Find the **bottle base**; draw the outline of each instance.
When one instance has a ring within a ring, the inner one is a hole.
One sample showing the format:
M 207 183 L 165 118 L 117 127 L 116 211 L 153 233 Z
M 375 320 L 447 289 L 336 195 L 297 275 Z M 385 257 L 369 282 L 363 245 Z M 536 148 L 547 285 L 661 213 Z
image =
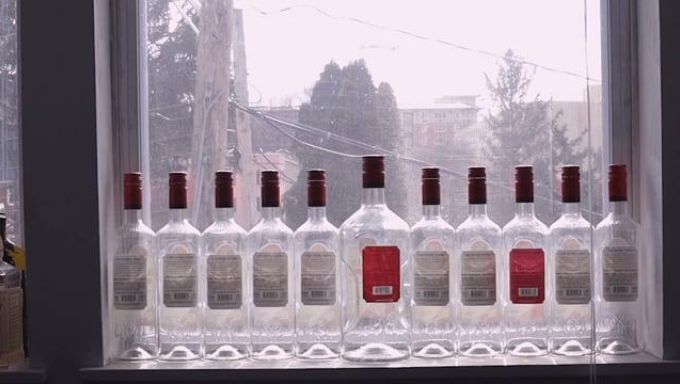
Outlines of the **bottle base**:
M 444 341 L 436 341 L 434 342 L 424 343 L 426 342 L 414 343 L 412 348 L 413 356 L 421 358 L 444 358 L 452 356 L 454 353 L 454 347 L 452 343 Z
M 293 356 L 293 345 L 253 345 L 252 354 L 252 358 L 258 360 L 280 360 L 289 358 Z
M 506 349 L 508 354 L 513 356 L 526 357 L 530 357 L 546 355 L 548 352 L 547 344 L 542 341 L 526 340 L 528 341 L 516 341 L 510 340 L 507 344 Z
M 598 346 L 598 350 L 600 353 L 612 355 L 624 355 L 638 353 L 642 349 L 635 345 L 631 345 L 631 344 L 623 340 L 615 339 L 604 339 L 599 342 Z
M 162 361 L 183 361 L 196 360 L 200 358 L 200 349 L 192 349 L 187 347 L 183 345 L 177 345 L 173 346 L 167 350 L 161 350 L 158 359 Z
M 140 346 L 136 346 L 129 349 L 125 351 L 115 358 L 118 360 L 125 361 L 137 361 L 150 360 L 156 358 L 156 354 L 154 350 L 150 348 L 145 348 Z
M 223 361 L 236 360 L 242 359 L 248 357 L 248 352 L 247 345 L 240 345 L 236 346 L 230 345 L 212 346 L 208 345 L 206 348 L 206 359 L 211 360 Z
M 482 342 L 475 342 L 461 345 L 460 350 L 460 354 L 467 357 L 487 357 L 496 356 L 502 353 L 502 349 L 501 345 L 496 343 Z
M 331 359 L 336 358 L 340 355 L 340 347 L 339 343 L 314 343 L 316 344 L 308 343 L 300 343 L 298 346 L 298 350 L 297 357 L 304 359 L 315 360 Z
M 576 339 L 571 339 L 567 340 L 553 340 L 552 342 L 553 344 L 552 353 L 559 355 L 573 357 L 579 356 L 583 356 L 591 353 L 590 343 L 589 340 L 583 341 Z
M 398 348 L 381 343 L 367 343 L 369 344 L 355 345 L 347 345 L 343 356 L 344 359 L 352 362 L 388 362 L 401 360 L 407 358 L 410 353 L 408 347 Z

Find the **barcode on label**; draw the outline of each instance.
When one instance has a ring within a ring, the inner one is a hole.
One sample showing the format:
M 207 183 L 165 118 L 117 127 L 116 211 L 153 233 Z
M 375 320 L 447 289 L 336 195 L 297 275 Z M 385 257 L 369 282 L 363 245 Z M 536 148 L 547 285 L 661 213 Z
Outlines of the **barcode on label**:
M 372 287 L 372 294 L 375 295 L 392 295 L 393 293 L 393 287 L 391 286 L 376 286 Z
M 469 292 L 469 296 L 472 298 L 487 298 L 489 292 L 486 290 L 470 290 Z
M 424 297 L 429 298 L 437 298 L 441 296 L 441 292 L 439 291 L 423 291 L 422 294 Z
M 278 298 L 280 297 L 280 293 L 278 292 L 262 292 L 262 294 L 261 294 L 263 298 L 270 299 Z
M 123 302 L 136 302 L 138 299 L 137 295 L 121 295 L 120 297 L 119 295 L 119 300 Z
M 216 296 L 218 301 L 230 301 L 234 300 L 234 295 L 232 294 L 219 294 Z
M 174 293 L 173 296 L 174 299 L 179 300 L 183 300 L 188 299 L 192 296 L 188 293 Z
M 572 297 L 579 297 L 584 296 L 584 292 L 583 289 L 565 289 L 564 292 L 565 296 Z
M 616 287 L 611 287 L 611 291 L 614 293 L 628 293 L 631 291 L 630 287 L 624 286 L 614 286 Z
M 313 297 L 327 297 L 329 292 L 327 291 L 311 291 L 310 294 Z
M 533 287 L 535 288 L 519 288 L 519 296 L 522 297 L 537 297 L 539 292 L 538 293 L 538 288 Z

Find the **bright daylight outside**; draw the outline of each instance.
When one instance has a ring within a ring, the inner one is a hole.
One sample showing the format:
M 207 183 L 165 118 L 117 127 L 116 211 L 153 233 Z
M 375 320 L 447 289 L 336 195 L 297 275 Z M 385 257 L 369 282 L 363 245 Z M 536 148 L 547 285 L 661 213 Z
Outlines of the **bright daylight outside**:
M 215 169 L 234 169 L 237 174 L 237 218 L 247 229 L 258 220 L 258 170 L 279 170 L 283 181 L 285 220 L 293 229 L 306 220 L 306 169 L 326 168 L 329 180 L 329 220 L 339 226 L 360 204 L 361 163 L 355 155 L 384 154 L 387 160 L 387 203 L 411 224 L 420 217 L 420 168 L 428 164 L 442 168 L 443 216 L 457 226 L 467 215 L 467 168 L 475 165 L 488 167 L 490 214 L 501 226 L 513 216 L 514 165 L 527 164 L 535 167 L 537 216 L 547 224 L 559 217 L 560 197 L 559 171 L 565 163 L 582 166 L 584 215 L 596 223 L 602 218 L 602 143 L 600 1 L 483 0 L 387 1 L 234 0 L 232 12 L 221 2 L 148 0 L 146 7 L 146 30 L 148 61 L 148 138 L 152 228 L 157 229 L 167 220 L 167 174 L 173 171 L 189 171 L 191 215 L 200 230 L 211 222 L 212 174 Z M 271 119 L 245 114 L 238 106 L 253 108 Z M 204 29 L 220 37 L 213 39 L 201 38 Z M 231 31 L 224 30 L 229 18 L 234 20 Z M 231 56 L 224 48 L 231 39 Z

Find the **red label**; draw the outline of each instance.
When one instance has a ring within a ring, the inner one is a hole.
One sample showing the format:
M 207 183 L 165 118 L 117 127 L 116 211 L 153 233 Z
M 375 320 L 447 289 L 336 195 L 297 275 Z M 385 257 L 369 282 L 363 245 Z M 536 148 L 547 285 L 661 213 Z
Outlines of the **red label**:
M 512 249 L 510 253 L 510 297 L 512 302 L 516 304 L 539 304 L 544 302 L 545 292 L 544 251 L 541 249 Z
M 365 246 L 362 252 L 363 288 L 363 299 L 367 302 L 397 302 L 400 297 L 400 251 L 398 247 L 394 246 Z

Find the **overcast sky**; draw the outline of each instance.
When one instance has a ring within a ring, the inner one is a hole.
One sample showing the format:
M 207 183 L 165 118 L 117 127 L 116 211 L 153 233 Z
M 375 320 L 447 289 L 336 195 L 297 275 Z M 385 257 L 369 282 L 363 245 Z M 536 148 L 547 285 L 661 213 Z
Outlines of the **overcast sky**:
M 497 69 L 497 58 L 394 32 L 388 29 L 399 29 L 419 35 L 501 55 L 510 47 L 526 60 L 563 71 L 573 72 L 585 76 L 587 60 L 591 78 L 600 79 L 600 18 L 599 0 L 587 0 L 588 37 L 586 46 L 586 10 L 582 0 L 269 0 L 235 0 L 235 7 L 243 9 L 251 100 L 253 104 L 277 104 L 286 99 L 305 100 L 305 90 L 312 86 L 326 63 L 333 60 L 342 65 L 359 58 L 365 59 L 375 81 L 388 81 L 393 87 L 401 105 L 429 103 L 443 95 L 477 94 L 483 97 L 487 94 L 483 73 L 494 74 Z M 557 100 L 583 100 L 586 81 L 582 78 L 537 68 L 532 91 Z M 388 28 L 386 30 L 350 21 L 346 17 L 358 19 Z M 338 18 L 325 16 L 307 5 L 311 5 Z

